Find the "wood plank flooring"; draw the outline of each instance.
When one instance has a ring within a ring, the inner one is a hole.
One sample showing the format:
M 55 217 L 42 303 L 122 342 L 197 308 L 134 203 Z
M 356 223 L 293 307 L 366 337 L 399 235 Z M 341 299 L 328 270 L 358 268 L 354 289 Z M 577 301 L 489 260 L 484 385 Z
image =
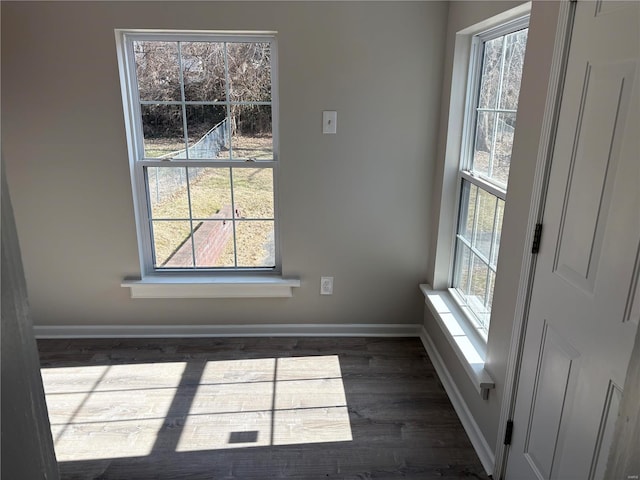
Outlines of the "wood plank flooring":
M 251 480 L 282 479 L 488 479 L 454 411 L 418 338 L 218 338 L 214 339 L 142 339 L 38 340 L 50 420 L 62 479 L 180 479 Z

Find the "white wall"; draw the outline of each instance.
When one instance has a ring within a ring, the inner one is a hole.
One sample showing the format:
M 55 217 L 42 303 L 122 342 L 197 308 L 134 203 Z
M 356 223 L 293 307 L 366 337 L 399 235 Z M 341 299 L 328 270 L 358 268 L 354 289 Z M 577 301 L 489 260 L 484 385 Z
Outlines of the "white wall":
M 34 321 L 38 325 L 107 324 L 363 323 L 420 323 L 423 303 L 416 285 L 425 279 L 429 252 L 432 175 L 435 165 L 447 8 L 446 4 L 433 2 L 2 2 L 2 141 Z M 132 300 L 119 283 L 125 275 L 140 275 L 113 28 L 143 28 L 271 30 L 279 31 L 280 126 L 281 138 L 280 216 L 284 275 L 299 276 L 303 283 L 291 299 L 243 300 Z M 321 135 L 321 110 L 338 110 L 338 135 Z M 319 276 L 334 275 L 334 296 L 319 296 Z
M 530 27 L 519 102 L 516 134 L 514 143 L 505 211 L 487 351 L 486 367 L 495 381 L 496 389 L 490 392 L 488 400 L 483 400 L 474 388 L 447 341 L 427 309 L 425 309 L 425 325 L 483 435 L 493 449 L 504 433 L 498 431 L 511 337 L 523 255 L 528 255 L 531 246 L 524 244 L 532 195 L 534 173 L 540 138 L 559 8 L 559 2 L 534 2 L 531 13 Z M 454 68 L 453 53 L 456 32 L 510 9 L 523 2 L 470 2 L 453 2 L 448 13 L 447 44 L 442 101 L 441 128 L 440 133 L 433 202 L 434 223 L 439 228 L 431 232 L 433 236 L 428 274 L 431 282 L 449 266 L 444 262 L 437 263 L 436 248 L 446 248 L 450 237 L 445 234 L 453 228 L 454 219 L 438 216 L 443 202 L 448 198 L 442 189 L 442 178 L 452 174 L 450 164 L 445 167 L 448 115 L 451 96 L 455 100 L 459 92 L 451 89 L 452 72 Z

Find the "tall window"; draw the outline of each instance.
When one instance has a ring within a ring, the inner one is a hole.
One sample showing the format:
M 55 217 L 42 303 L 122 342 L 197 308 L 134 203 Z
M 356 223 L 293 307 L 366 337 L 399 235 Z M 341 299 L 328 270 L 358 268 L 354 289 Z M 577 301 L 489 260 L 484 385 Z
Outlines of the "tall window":
M 453 279 L 453 289 L 461 303 L 465 304 L 478 331 L 486 337 L 488 330 L 492 304 L 502 225 L 516 121 L 518 101 L 527 37 L 527 19 L 522 19 L 475 37 L 470 67 L 468 107 L 459 178 L 460 184 L 460 196 Z
M 274 183 L 277 166 L 277 109 L 275 73 L 275 36 L 266 34 L 246 35 L 201 33 L 118 31 L 131 169 L 143 273 L 178 271 L 197 271 L 278 270 L 278 255 Z

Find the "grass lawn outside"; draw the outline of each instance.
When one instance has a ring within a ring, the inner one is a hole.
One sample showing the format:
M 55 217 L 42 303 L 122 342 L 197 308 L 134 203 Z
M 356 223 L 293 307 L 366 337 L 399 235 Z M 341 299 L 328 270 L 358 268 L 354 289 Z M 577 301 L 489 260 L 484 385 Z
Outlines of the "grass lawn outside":
M 156 266 L 161 267 L 186 242 L 191 242 L 191 226 L 189 211 L 190 206 L 194 230 L 204 221 L 222 218 L 217 215 L 224 206 L 232 204 L 231 185 L 233 177 L 233 201 L 236 211 L 234 218 L 225 219 L 235 221 L 238 266 L 273 266 L 274 216 L 273 172 L 270 168 L 186 167 L 173 166 L 179 162 L 173 162 L 166 167 L 150 167 L 147 173 L 147 182 L 152 216 Z M 271 158 L 271 139 L 266 137 L 243 137 L 233 144 L 244 147 L 241 151 L 254 153 L 253 158 Z M 214 267 L 234 267 L 234 243 L 232 238 L 226 244 Z M 175 151 L 175 145 L 163 140 L 152 144 L 147 140 L 146 151 Z M 248 222 L 241 219 L 253 219 Z M 184 267 L 194 267 L 190 264 Z

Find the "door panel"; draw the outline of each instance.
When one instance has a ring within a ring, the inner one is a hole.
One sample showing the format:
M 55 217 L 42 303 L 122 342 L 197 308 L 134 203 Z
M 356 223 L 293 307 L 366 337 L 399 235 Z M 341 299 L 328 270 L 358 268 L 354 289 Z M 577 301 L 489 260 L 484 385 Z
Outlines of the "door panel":
M 544 210 L 544 230 L 535 272 L 515 407 L 513 437 L 507 465 L 506 479 L 602 479 L 620 399 L 640 313 L 637 298 L 640 249 L 640 165 L 639 28 L 640 2 L 598 2 L 578 1 L 576 9 L 566 75 Z
M 556 259 L 554 269 L 569 282 L 589 293 L 593 292 L 602 246 L 603 235 L 610 208 L 611 190 L 616 169 L 622 135 L 617 126 L 617 119 L 626 119 L 630 94 L 628 86 L 633 84 L 635 69 L 634 62 L 607 63 L 597 65 L 587 64 L 582 97 L 578 113 L 578 123 L 575 129 L 566 195 L 562 212 Z
M 538 363 L 537 376 L 535 383 L 527 436 L 525 442 L 525 455 L 531 466 L 541 478 L 548 478 L 550 474 L 559 433 L 558 429 L 564 406 L 573 396 L 574 384 L 571 375 L 576 369 L 575 364 L 579 357 L 578 352 L 573 348 L 545 322 L 543 330 L 542 348 Z

